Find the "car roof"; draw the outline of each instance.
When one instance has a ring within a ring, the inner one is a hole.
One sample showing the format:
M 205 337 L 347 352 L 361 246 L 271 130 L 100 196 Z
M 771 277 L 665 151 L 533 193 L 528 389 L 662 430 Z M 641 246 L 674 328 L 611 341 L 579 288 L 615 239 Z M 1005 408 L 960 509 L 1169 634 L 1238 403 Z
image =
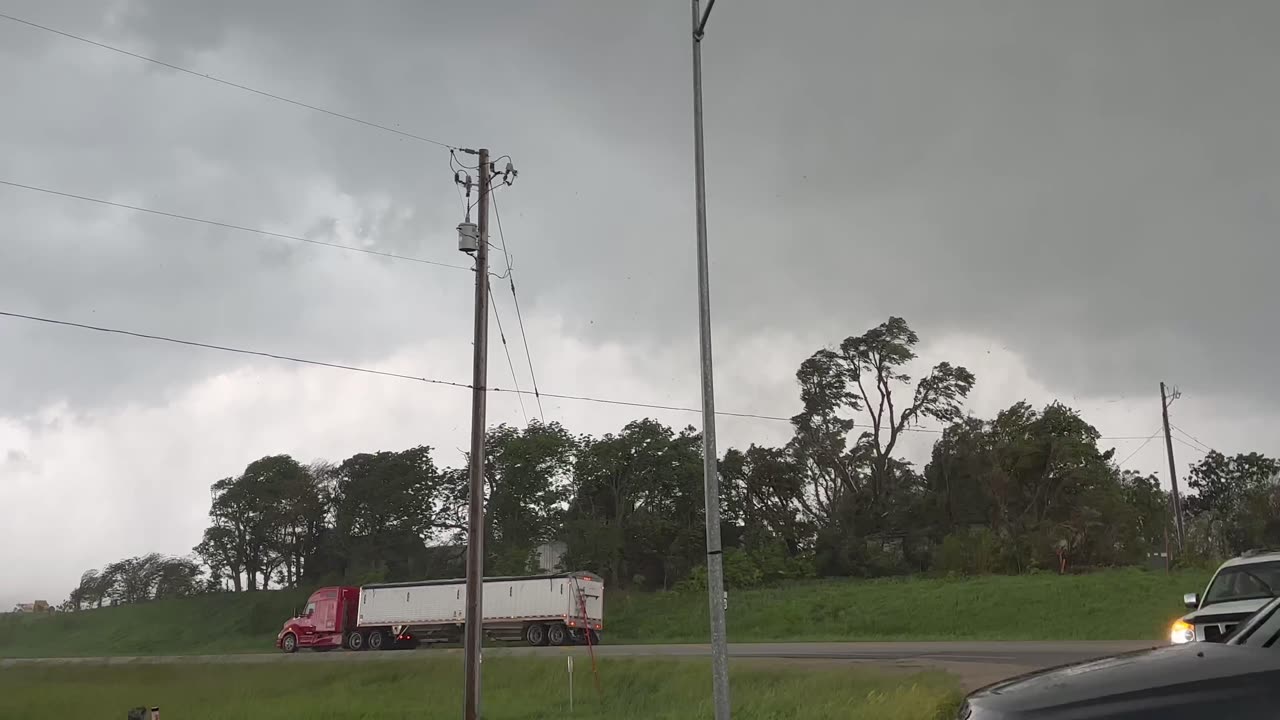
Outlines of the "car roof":
M 1244 555 L 1228 560 L 1222 564 L 1221 568 L 1243 565 L 1247 565 L 1265 562 L 1280 561 L 1280 551 L 1270 551 L 1254 554 Z

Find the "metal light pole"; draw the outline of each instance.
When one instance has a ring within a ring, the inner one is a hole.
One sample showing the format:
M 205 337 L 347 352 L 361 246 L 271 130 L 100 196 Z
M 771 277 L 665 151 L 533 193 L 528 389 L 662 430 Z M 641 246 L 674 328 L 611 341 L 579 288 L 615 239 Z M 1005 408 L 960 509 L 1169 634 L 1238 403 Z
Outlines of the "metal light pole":
M 473 385 L 469 489 L 464 645 L 465 681 L 464 720 L 477 720 L 480 716 L 481 689 L 482 607 L 484 564 L 484 491 L 485 423 L 487 391 L 487 353 L 489 302 L 488 287 L 488 223 L 491 176 L 488 149 L 479 149 L 478 239 L 475 256 L 475 295 Z
M 700 45 L 715 0 L 708 0 L 705 13 L 701 12 L 699 0 L 692 0 L 692 52 L 694 107 L 694 131 L 700 354 L 703 426 L 704 484 L 707 559 L 707 577 L 709 600 L 713 682 L 714 716 L 716 720 L 730 720 L 726 625 L 725 616 L 727 597 L 724 591 L 722 550 L 720 530 L 718 463 L 716 444 L 706 215 L 701 56 Z

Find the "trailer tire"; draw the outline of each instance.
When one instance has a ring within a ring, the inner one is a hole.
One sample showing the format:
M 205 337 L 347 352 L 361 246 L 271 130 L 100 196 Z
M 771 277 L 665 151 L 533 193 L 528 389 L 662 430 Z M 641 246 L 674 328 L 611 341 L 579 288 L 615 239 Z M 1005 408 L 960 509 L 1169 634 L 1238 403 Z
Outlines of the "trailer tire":
M 377 628 L 369 631 L 367 639 L 367 646 L 370 651 L 382 651 L 385 647 L 385 637 L 383 632 Z
M 290 654 L 296 652 L 298 648 L 297 643 L 297 637 L 292 633 L 287 633 L 281 641 L 281 649 L 286 654 Z
M 531 624 L 526 628 L 525 637 L 529 645 L 537 647 L 547 645 L 547 628 L 539 624 Z
M 348 634 L 346 643 L 348 648 L 353 651 L 361 651 L 365 649 L 365 636 L 358 630 L 356 631 L 352 631 Z
M 547 638 L 550 644 L 554 646 L 562 646 L 568 643 L 570 638 L 568 629 L 562 624 L 558 623 L 554 623 L 547 627 Z

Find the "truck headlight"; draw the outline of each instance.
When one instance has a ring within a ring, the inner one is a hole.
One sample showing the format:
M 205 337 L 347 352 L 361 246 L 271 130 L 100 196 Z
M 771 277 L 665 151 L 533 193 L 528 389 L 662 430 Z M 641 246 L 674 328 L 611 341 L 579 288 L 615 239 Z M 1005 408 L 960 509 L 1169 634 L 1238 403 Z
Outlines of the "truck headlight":
M 1170 641 L 1174 644 L 1183 644 L 1193 642 L 1196 640 L 1195 626 L 1180 619 L 1174 622 L 1170 629 Z

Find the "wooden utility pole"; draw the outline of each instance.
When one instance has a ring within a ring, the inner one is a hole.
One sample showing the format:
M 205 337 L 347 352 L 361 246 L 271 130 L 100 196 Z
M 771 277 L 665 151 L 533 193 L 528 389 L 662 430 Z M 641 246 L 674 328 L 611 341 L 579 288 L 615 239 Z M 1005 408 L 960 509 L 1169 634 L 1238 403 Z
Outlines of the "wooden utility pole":
M 1168 408 L 1172 401 L 1179 397 L 1178 390 L 1174 390 L 1171 396 L 1167 396 L 1165 382 L 1160 382 L 1163 427 L 1171 482 L 1171 500 L 1176 544 L 1179 552 L 1183 550 L 1184 531 L 1178 480 L 1170 430 Z
M 464 720 L 478 720 L 480 716 L 481 692 L 481 653 L 483 637 L 484 515 L 484 477 L 487 383 L 487 351 L 489 304 L 488 259 L 488 223 L 491 174 L 489 151 L 483 148 L 478 151 L 479 156 L 478 237 L 475 258 L 475 298 L 473 376 L 473 398 L 470 455 L 464 646 L 465 680 Z

